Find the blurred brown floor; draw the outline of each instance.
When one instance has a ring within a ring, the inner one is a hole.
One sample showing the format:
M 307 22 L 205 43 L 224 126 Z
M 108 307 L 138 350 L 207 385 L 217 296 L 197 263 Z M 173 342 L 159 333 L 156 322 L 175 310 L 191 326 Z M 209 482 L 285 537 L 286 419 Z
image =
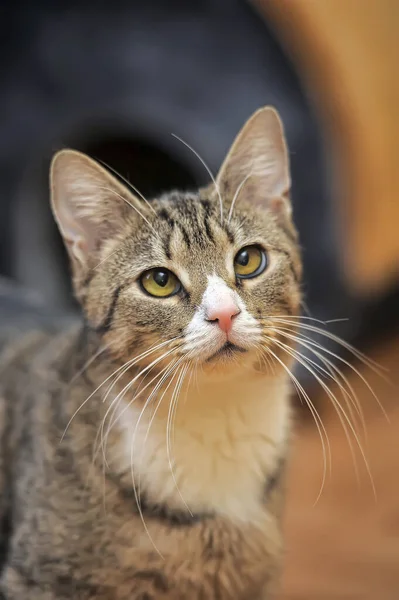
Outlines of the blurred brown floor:
M 319 501 L 314 506 L 322 479 L 323 467 L 321 445 L 315 425 L 309 420 L 298 426 L 291 467 L 286 522 L 287 555 L 283 591 L 280 600 L 399 600 L 399 361 L 399 335 L 394 338 L 375 349 L 370 356 L 390 370 L 389 376 L 393 385 L 389 386 L 366 368 L 359 368 L 375 391 L 389 416 L 389 424 L 376 403 L 355 375 L 349 376 L 364 409 L 368 435 L 368 440 L 364 445 L 376 488 L 377 499 L 375 501 L 370 483 L 358 452 L 357 457 L 360 474 L 360 486 L 357 482 L 353 462 L 343 430 L 330 406 L 325 406 L 323 419 L 327 427 L 332 449 L 332 469 Z

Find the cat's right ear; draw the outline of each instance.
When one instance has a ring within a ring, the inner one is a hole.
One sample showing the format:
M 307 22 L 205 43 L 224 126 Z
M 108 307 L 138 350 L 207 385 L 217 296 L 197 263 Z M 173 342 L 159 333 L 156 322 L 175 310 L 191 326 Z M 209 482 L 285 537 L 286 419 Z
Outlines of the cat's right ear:
M 84 154 L 71 150 L 62 150 L 56 154 L 52 161 L 50 173 L 51 204 L 54 215 L 71 260 L 75 282 L 79 282 L 86 278 L 88 273 L 98 262 L 100 252 L 108 241 L 114 239 L 122 230 L 129 207 L 132 202 L 138 202 L 136 198 L 113 176 L 104 168 Z
M 276 110 L 271 107 L 265 107 L 255 112 L 249 119 L 238 134 L 217 176 L 217 183 L 223 197 L 228 189 L 232 195 L 240 193 L 246 194 L 254 203 L 269 208 L 278 216 L 291 216 L 291 205 L 289 197 L 291 183 L 288 151 L 282 122 Z

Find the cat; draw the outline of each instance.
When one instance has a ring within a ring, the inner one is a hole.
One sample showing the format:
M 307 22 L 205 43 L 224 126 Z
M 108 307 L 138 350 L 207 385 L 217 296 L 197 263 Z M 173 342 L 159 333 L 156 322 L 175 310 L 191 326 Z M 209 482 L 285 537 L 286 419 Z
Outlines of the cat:
M 302 271 L 298 236 L 291 216 L 289 163 L 282 122 L 273 107 L 257 110 L 238 135 L 217 176 L 207 187 L 194 192 L 170 192 L 148 201 L 91 158 L 72 150 L 62 150 L 53 157 L 50 176 L 52 209 L 69 254 L 75 295 L 82 308 L 82 321 L 54 332 L 41 325 L 6 343 L 1 356 L 0 411 L 0 504 L 3 527 L 0 597 L 9 600 L 201 600 L 264 600 L 274 597 L 282 566 L 283 548 L 281 522 L 291 423 L 290 397 L 291 337 L 282 344 L 278 319 L 295 331 L 300 312 Z

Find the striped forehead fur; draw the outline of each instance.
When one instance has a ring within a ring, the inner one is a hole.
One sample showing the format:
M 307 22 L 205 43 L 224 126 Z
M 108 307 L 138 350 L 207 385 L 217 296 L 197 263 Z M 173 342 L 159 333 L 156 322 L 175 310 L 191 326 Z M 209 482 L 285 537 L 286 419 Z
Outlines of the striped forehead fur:
M 217 200 L 209 188 L 198 193 L 170 193 L 152 201 L 154 212 L 146 215 L 158 235 L 153 234 L 148 224 L 142 221 L 133 211 L 125 221 L 117 244 L 113 244 L 110 256 L 104 260 L 106 253 L 99 256 L 100 267 L 92 272 L 85 293 L 85 310 L 99 327 L 106 325 L 107 332 L 118 346 L 118 354 L 128 354 L 136 344 L 135 339 L 154 341 L 157 333 L 163 339 L 181 334 L 187 326 L 204 293 L 208 276 L 215 274 L 240 293 L 250 313 L 255 317 L 271 314 L 295 313 L 298 307 L 300 292 L 299 284 L 301 273 L 299 251 L 290 222 L 281 226 L 271 212 L 251 203 L 251 198 L 243 198 L 237 204 L 230 220 L 221 223 Z M 244 246 L 255 243 L 263 245 L 277 266 L 268 277 L 246 283 L 236 279 L 232 270 L 226 266 L 233 263 L 235 253 Z M 144 295 L 137 284 L 137 279 L 143 271 L 153 267 L 167 267 L 183 281 L 184 293 L 178 298 L 171 298 L 165 302 Z M 227 193 L 224 199 L 226 215 L 232 198 Z

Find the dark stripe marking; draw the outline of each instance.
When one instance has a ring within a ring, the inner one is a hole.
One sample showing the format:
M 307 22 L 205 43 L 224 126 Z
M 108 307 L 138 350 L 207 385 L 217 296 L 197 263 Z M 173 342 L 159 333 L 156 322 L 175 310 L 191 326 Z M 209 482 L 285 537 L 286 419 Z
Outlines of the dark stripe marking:
M 1 519 L 0 530 L 1 531 L 0 538 L 0 568 L 2 569 L 6 563 L 8 555 L 9 547 L 9 543 L 11 538 L 12 532 L 12 515 L 11 508 L 8 508 L 4 514 Z
M 171 247 L 171 239 L 172 235 L 170 232 L 167 237 L 164 244 L 164 251 L 167 258 L 170 262 L 172 260 Z
M 163 592 L 167 592 L 169 589 L 168 581 L 164 574 L 160 570 L 152 569 L 136 571 L 133 576 L 135 578 L 152 582 L 156 590 Z
M 166 506 L 166 504 L 159 504 L 150 502 L 143 491 L 140 496 L 140 505 L 142 513 L 145 517 L 165 522 L 170 525 L 174 526 L 185 527 L 183 526 L 191 527 L 206 519 L 210 519 L 214 517 L 213 513 L 197 513 L 191 514 L 186 511 L 177 509 L 171 509 Z M 130 489 L 122 487 L 120 490 L 124 497 L 130 501 L 138 514 L 137 502 L 133 491 Z M 111 475 L 110 479 L 114 479 Z
M 178 224 L 177 226 L 182 234 L 183 237 L 186 244 L 187 248 L 190 248 L 191 246 L 191 242 L 190 237 L 188 233 L 185 229 L 181 224 Z
M 267 499 L 279 483 L 284 471 L 286 461 L 284 456 L 279 458 L 276 468 L 272 474 L 267 480 L 265 488 L 265 494 Z
M 174 228 L 175 228 L 175 221 L 169 214 L 165 208 L 164 208 L 158 213 L 160 218 L 166 222 L 169 226 L 171 230 L 167 237 L 167 238 L 164 244 L 164 248 L 165 254 L 168 260 L 172 260 L 171 245 L 171 240 Z
M 96 331 L 103 334 L 109 331 L 112 325 L 113 320 L 117 304 L 120 294 L 123 290 L 129 284 L 125 284 L 119 286 L 114 290 L 111 303 L 108 310 L 107 314 L 104 319 L 102 323 L 96 328 Z
M 202 205 L 207 216 L 208 216 L 211 211 L 211 204 L 209 200 L 207 199 L 200 199 L 200 201 Z
M 185 511 L 176 509 L 169 509 L 165 504 L 151 504 L 142 494 L 141 505 L 142 512 L 150 517 L 163 521 L 166 521 L 175 526 L 193 526 L 202 521 L 211 518 L 213 515 L 209 513 L 198 513 L 190 514 Z
M 234 236 L 229 226 L 226 224 L 224 229 L 231 244 L 234 244 L 235 240 Z
M 94 269 L 91 269 L 85 279 L 82 284 L 82 287 L 85 288 L 89 285 L 93 278 L 95 274 Z
M 170 216 L 166 209 L 161 209 L 161 210 L 158 214 L 159 218 L 165 221 L 169 226 L 172 230 L 173 230 L 175 226 L 175 222 L 174 218 Z
M 209 221 L 209 217 L 206 215 L 204 220 L 204 224 L 207 236 L 212 243 L 215 243 L 215 240 L 212 232 L 211 229 Z

